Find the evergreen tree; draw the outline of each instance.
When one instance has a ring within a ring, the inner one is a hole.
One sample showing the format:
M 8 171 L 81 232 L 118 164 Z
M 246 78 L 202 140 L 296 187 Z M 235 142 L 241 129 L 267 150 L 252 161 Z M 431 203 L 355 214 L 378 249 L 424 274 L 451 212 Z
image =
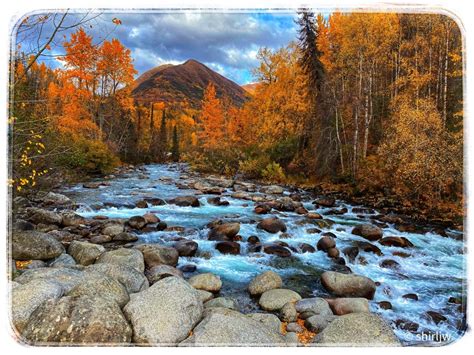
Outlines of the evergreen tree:
M 180 153 L 179 150 L 179 143 L 177 130 L 177 126 L 175 125 L 173 129 L 172 148 L 172 159 L 174 162 L 178 162 L 179 160 Z
M 166 160 L 167 156 L 167 150 L 168 146 L 167 141 L 166 118 L 166 113 L 164 108 L 162 112 L 162 117 L 160 129 L 159 134 L 159 146 L 160 150 L 159 151 L 160 157 L 160 161 L 163 162 Z

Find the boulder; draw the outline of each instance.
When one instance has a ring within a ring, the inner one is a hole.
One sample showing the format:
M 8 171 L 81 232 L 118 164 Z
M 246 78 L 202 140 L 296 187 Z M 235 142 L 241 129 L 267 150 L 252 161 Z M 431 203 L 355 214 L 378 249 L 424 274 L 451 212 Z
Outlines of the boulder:
M 123 265 L 112 263 L 97 263 L 87 267 L 84 271 L 87 273 L 90 272 L 102 274 L 112 278 L 121 283 L 129 294 L 136 293 L 144 290 L 148 288 L 149 284 L 147 279 L 142 272 L 137 271 L 136 269 L 132 267 L 127 265 Z
M 299 245 L 299 249 L 301 253 L 314 253 L 316 250 L 313 246 L 307 243 L 300 243 Z
M 20 219 L 17 218 L 14 222 L 12 226 L 12 230 L 24 231 L 29 230 L 33 230 L 35 229 L 35 225 L 33 223 Z
M 300 313 L 300 318 L 305 319 L 315 315 L 319 315 L 324 317 L 334 315 L 327 301 L 322 298 L 316 297 L 314 298 L 308 298 L 300 300 L 295 303 L 295 308 L 298 313 Z
M 106 223 L 102 229 L 102 234 L 108 235 L 112 237 L 114 237 L 118 235 L 123 232 L 124 232 L 124 227 L 122 223 L 113 221 L 113 222 Z
M 178 252 L 179 256 L 190 257 L 194 256 L 196 253 L 198 249 L 198 243 L 192 240 L 179 240 L 174 246 L 174 247 Z
M 376 226 L 369 224 L 362 224 L 353 228 L 352 233 L 353 234 L 360 236 L 370 241 L 376 241 L 382 238 L 383 233 L 382 229 Z
M 61 255 L 65 250 L 62 244 L 50 235 L 42 232 L 28 230 L 24 231 L 14 230 L 12 234 L 12 258 L 15 260 L 47 260 L 55 258 Z
M 72 200 L 68 197 L 60 193 L 48 192 L 48 193 L 41 198 L 41 199 L 44 204 L 51 205 L 64 205 L 71 204 Z
M 178 251 L 172 247 L 168 247 L 155 244 L 142 244 L 135 247 L 137 249 L 142 252 L 146 266 L 147 268 L 151 268 L 154 266 L 163 264 L 172 266 L 176 266 L 178 262 L 179 256 Z
M 74 268 L 66 267 L 57 267 L 55 268 L 48 267 L 44 268 L 41 268 L 29 270 L 24 271 L 21 275 L 15 278 L 15 282 L 22 284 L 26 284 L 34 280 L 40 280 L 38 279 L 49 281 L 61 286 L 63 293 L 67 293 L 78 284 L 83 280 L 84 276 L 83 272 Z
M 268 194 L 282 194 L 284 191 L 282 187 L 277 185 L 269 185 L 271 186 L 266 186 L 262 188 L 262 192 Z
M 336 320 L 336 316 L 332 315 L 323 315 L 317 314 L 319 315 L 314 315 L 307 318 L 305 320 L 304 324 L 306 328 L 310 331 L 314 332 L 319 333 L 325 329 L 335 318 Z
M 375 245 L 368 242 L 357 241 L 356 244 L 355 242 L 356 247 L 365 252 L 369 253 L 373 253 L 379 256 L 382 256 L 383 254 L 379 247 L 378 247 Z
M 209 300 L 204 304 L 204 308 L 212 308 L 219 307 L 231 309 L 236 310 L 238 309 L 237 303 L 232 298 L 226 297 L 219 297 Z
M 388 301 L 380 301 L 379 303 L 378 301 L 378 305 L 381 309 L 388 310 L 389 310 L 393 308 L 391 303 Z
M 112 239 L 112 237 L 107 235 L 96 235 L 98 236 L 94 236 L 89 239 L 90 243 L 97 244 L 104 244 L 110 242 Z
M 275 255 L 281 257 L 290 257 L 291 255 L 291 251 L 287 248 L 283 246 L 275 244 L 271 244 L 273 245 L 266 245 L 263 247 L 263 251 L 267 254 Z
M 285 322 L 295 322 L 297 319 L 297 311 L 294 303 L 293 302 L 289 302 L 284 305 L 280 311 L 280 319 Z
M 403 237 L 390 236 L 388 237 L 381 238 L 378 242 L 382 245 L 387 246 L 399 247 L 402 248 L 413 247 L 413 245 L 407 238 Z
M 282 280 L 280 276 L 276 273 L 272 271 L 267 271 L 263 273 L 256 276 L 250 283 L 248 287 L 249 293 L 253 296 L 260 295 L 267 291 L 274 289 L 281 288 L 282 284 Z
M 63 295 L 63 288 L 58 284 L 53 281 L 42 279 L 36 279 L 24 284 L 16 284 L 19 286 L 12 288 L 11 301 L 11 318 L 13 326 L 18 333 L 22 333 L 32 313 L 44 302 L 50 299 L 57 299 Z
M 157 282 L 146 290 L 134 295 L 124 309 L 124 313 L 134 328 L 133 341 L 137 343 L 169 345 L 173 345 L 185 339 L 200 320 L 203 310 L 202 302 L 196 290 L 190 286 L 187 282 L 180 278 L 176 277 L 168 277 Z
M 344 297 L 363 297 L 369 299 L 373 298 L 376 288 L 375 282 L 364 276 L 352 274 L 347 274 L 331 271 L 326 271 L 321 276 L 321 282 L 324 288 L 331 293 L 337 296 Z
M 180 346 L 247 346 L 252 345 L 265 346 L 272 346 L 284 342 L 284 338 L 260 322 L 233 310 L 222 308 L 213 308 L 205 317 L 193 330 L 193 334 L 184 341 L 180 343 Z
M 259 322 L 268 328 L 273 332 L 277 334 L 281 334 L 282 329 L 282 325 L 281 322 L 277 316 L 273 314 L 265 313 L 251 313 L 247 315 L 248 317 Z
M 144 218 L 146 223 L 149 224 L 159 223 L 160 221 L 160 219 L 153 213 L 147 213 L 143 215 L 143 219 Z
M 219 206 L 226 206 L 230 205 L 229 201 L 228 201 L 224 199 L 220 199 L 222 198 L 218 196 L 216 197 L 209 197 L 207 200 L 208 203 L 212 205 Z
M 339 258 L 340 254 L 339 250 L 337 248 L 333 247 L 334 248 L 330 248 L 327 250 L 327 254 L 330 258 L 337 259 Z
M 76 265 L 76 263 L 73 257 L 68 254 L 64 253 L 49 262 L 49 267 L 59 267 Z
M 146 226 L 147 222 L 145 218 L 141 216 L 134 216 L 130 218 L 129 218 L 128 222 L 127 222 L 130 227 L 136 229 L 141 229 Z
M 50 225 L 48 224 L 60 225 L 62 222 L 62 217 L 58 213 L 38 208 L 32 207 L 26 209 L 27 214 L 30 221 L 36 224 L 41 224 Z
M 301 333 L 304 330 L 302 326 L 295 322 L 292 322 L 288 323 L 286 328 L 287 332 Z
M 189 207 L 187 206 L 196 207 L 200 207 L 200 203 L 197 197 L 193 196 L 180 196 L 175 198 L 168 201 L 168 203 L 183 207 Z
M 353 313 L 370 312 L 368 300 L 365 298 L 338 298 L 334 299 L 329 299 L 327 300 L 331 308 L 336 315 L 343 315 Z
M 93 272 L 87 272 L 84 280 L 74 287 L 67 295 L 72 297 L 89 296 L 95 297 L 96 296 L 115 302 L 121 307 L 125 306 L 129 300 L 129 296 L 125 287 L 119 282 L 109 276 Z
M 86 223 L 86 219 L 83 217 L 71 211 L 60 214 L 62 217 L 62 225 L 68 227 L 73 226 L 77 226 L 82 225 Z
M 143 254 L 139 250 L 133 249 L 124 248 L 114 249 L 116 250 L 107 251 L 100 255 L 96 262 L 98 264 L 102 263 L 106 263 L 118 265 L 123 265 L 130 266 L 143 274 L 145 267 Z
M 320 198 L 319 198 L 314 201 L 313 200 L 313 204 L 318 205 L 324 207 L 333 207 L 335 204 L 335 199 L 330 197 L 322 197 Z
M 320 239 L 319 240 L 317 244 L 317 249 L 320 250 L 327 252 L 330 248 L 334 248 L 336 245 L 336 243 L 333 237 L 329 236 L 325 236 Z
M 295 302 L 301 299 L 300 295 L 294 291 L 286 289 L 282 289 L 274 289 L 264 292 L 261 296 L 259 300 L 259 304 L 261 308 L 267 311 L 277 311 L 281 310 L 286 303 L 291 302 Z
M 240 229 L 240 223 L 236 222 L 237 223 L 231 223 L 217 224 L 212 226 L 208 234 L 208 240 L 221 241 L 232 241 L 235 236 L 239 233 Z
M 135 235 L 131 233 L 126 232 L 122 232 L 118 234 L 117 234 L 112 237 L 112 240 L 115 242 L 133 242 L 138 240 L 138 237 Z
M 67 296 L 59 299 L 51 299 L 42 304 L 32 315 L 22 335 L 25 339 L 33 344 L 55 343 L 82 344 L 96 344 L 100 343 L 117 345 L 131 342 L 132 330 L 122 313 L 117 303 L 101 297 L 92 296 L 71 297 Z
M 203 290 L 211 292 L 218 292 L 222 286 L 222 282 L 219 276 L 215 275 L 211 273 L 202 273 L 204 274 L 199 274 L 192 277 L 188 281 L 190 285 L 196 289 Z
M 353 313 L 338 317 L 331 322 L 326 328 L 313 339 L 313 343 L 325 345 L 343 346 L 400 346 L 400 343 L 390 326 L 381 318 L 377 315 L 369 313 Z
M 257 229 L 262 229 L 269 233 L 287 232 L 287 227 L 283 221 L 276 217 L 271 217 L 261 220 L 257 225 Z
M 168 265 L 156 265 L 146 272 L 146 276 L 150 284 L 151 285 L 164 278 L 173 276 L 183 278 L 183 274 L 182 271 Z
M 228 241 L 221 241 L 216 244 L 215 247 L 220 253 L 224 254 L 228 254 L 239 255 L 240 253 L 240 244 L 236 242 Z
M 203 303 L 208 301 L 212 299 L 213 299 L 214 295 L 212 292 L 204 291 L 206 290 L 200 290 L 198 289 L 196 290 L 199 296 L 199 297 Z
M 69 245 L 68 251 L 68 255 L 69 254 L 74 258 L 77 263 L 86 266 L 94 263 L 101 254 L 105 252 L 105 248 L 103 246 L 86 242 L 74 241 Z

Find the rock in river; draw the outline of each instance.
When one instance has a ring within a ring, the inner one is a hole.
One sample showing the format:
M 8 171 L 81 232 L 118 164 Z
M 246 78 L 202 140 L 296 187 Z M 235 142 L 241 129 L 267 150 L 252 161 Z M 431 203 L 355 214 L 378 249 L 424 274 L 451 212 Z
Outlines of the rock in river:
M 168 201 L 168 203 L 183 207 L 191 206 L 192 207 L 200 207 L 200 203 L 198 199 L 194 196 L 180 196 L 175 198 Z
M 336 243 L 333 237 L 329 236 L 325 236 L 320 239 L 319 240 L 317 244 L 317 249 L 320 250 L 327 252 L 330 248 L 334 248 L 336 245 Z
M 163 264 L 167 265 L 176 266 L 178 262 L 179 256 L 178 251 L 174 248 L 163 246 L 156 244 L 142 244 L 134 247 L 143 253 L 145 263 L 147 268 L 151 268 L 154 266 Z
M 301 299 L 301 296 L 297 293 L 291 290 L 285 289 L 273 289 L 263 293 L 259 300 L 259 304 L 264 310 L 269 311 L 277 311 L 281 310 L 286 303 L 291 302 L 295 302 Z
M 12 258 L 15 260 L 46 260 L 55 258 L 62 254 L 65 250 L 62 244 L 51 235 L 36 231 L 22 231 L 14 230 L 12 237 Z
M 232 223 L 216 224 L 212 226 L 209 232 L 208 236 L 208 240 L 221 241 L 232 241 L 235 236 L 239 233 L 240 229 L 240 223 Z
M 262 229 L 269 233 L 271 233 L 286 232 L 287 228 L 284 222 L 278 218 L 276 217 L 270 217 L 272 218 L 267 218 L 260 221 L 257 225 L 257 229 Z
M 254 296 L 262 294 L 267 291 L 273 289 L 281 288 L 282 284 L 282 280 L 280 276 L 276 273 L 272 271 L 267 271 L 263 273 L 256 276 L 250 283 L 248 287 L 249 293 Z
M 240 253 L 240 244 L 236 242 L 226 241 L 222 241 L 217 243 L 215 247 L 220 253 L 224 254 L 228 254 L 239 255 Z
M 267 254 L 278 255 L 276 256 L 283 257 L 290 257 L 291 255 L 291 251 L 287 248 L 286 247 L 275 244 L 271 244 L 273 245 L 265 245 L 263 249 L 263 251 Z
M 189 284 L 196 289 L 203 290 L 211 292 L 218 292 L 222 286 L 222 282 L 219 276 L 215 275 L 211 273 L 205 273 L 199 274 L 194 276 L 189 279 Z
M 173 345 L 185 339 L 201 318 L 203 310 L 203 305 L 196 290 L 190 286 L 187 282 L 180 278 L 174 277 L 168 277 L 157 282 L 148 289 L 132 296 L 131 301 L 124 307 L 124 313 L 131 323 L 134 330 L 133 340 L 137 343 L 158 344 L 164 344 Z
M 333 311 L 337 315 L 343 315 L 351 313 L 369 312 L 369 304 L 367 298 L 341 298 L 331 299 L 327 300 Z
M 325 299 L 318 297 L 313 298 L 306 298 L 299 301 L 295 303 L 295 307 L 301 318 L 305 319 L 315 315 L 327 316 L 334 315 L 328 303 Z
M 352 233 L 353 234 L 360 236 L 370 241 L 376 241 L 382 238 L 383 233 L 382 229 L 376 226 L 369 224 L 362 224 L 353 228 Z
M 198 249 L 198 243 L 192 240 L 179 240 L 174 246 L 174 247 L 178 252 L 179 256 L 190 257 L 194 256 L 196 253 Z
M 321 276 L 321 282 L 325 289 L 336 296 L 345 297 L 364 297 L 368 299 L 372 299 L 374 295 L 376 288 L 375 282 L 366 277 L 353 274 L 346 274 L 330 271 L 326 271 Z
M 389 236 L 390 237 L 385 237 L 379 240 L 379 244 L 386 246 L 400 247 L 402 248 L 413 247 L 413 245 L 407 238 L 403 237 Z

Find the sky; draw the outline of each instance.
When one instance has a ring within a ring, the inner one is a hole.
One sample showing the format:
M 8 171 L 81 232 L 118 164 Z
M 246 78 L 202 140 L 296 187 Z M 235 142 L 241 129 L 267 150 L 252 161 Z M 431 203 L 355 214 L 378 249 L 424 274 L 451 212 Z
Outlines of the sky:
M 252 69 L 259 65 L 256 56 L 259 47 L 280 48 L 296 38 L 295 13 L 285 12 L 226 12 L 207 12 L 187 11 L 189 12 L 113 13 L 89 14 L 89 21 L 84 24 L 84 28 L 91 34 L 96 42 L 106 39 L 118 38 L 131 52 L 138 75 L 156 66 L 167 63 L 178 64 L 190 59 L 198 60 L 214 70 L 241 85 L 253 82 Z M 40 37 L 40 43 L 46 40 L 52 31 L 51 19 L 41 33 L 37 32 L 27 37 L 22 33 L 17 35 L 17 43 L 21 42 L 23 51 L 34 51 L 38 43 L 37 38 Z M 65 30 L 56 35 L 57 39 L 51 45 L 51 49 L 40 59 L 51 66 L 56 67 L 62 65 L 57 56 L 63 53 L 61 44 L 72 30 Z M 81 18 L 84 14 L 70 14 L 66 22 L 71 23 Z M 115 18 L 120 19 L 122 25 L 116 25 L 111 21 Z M 57 15 L 55 21 L 61 17 Z

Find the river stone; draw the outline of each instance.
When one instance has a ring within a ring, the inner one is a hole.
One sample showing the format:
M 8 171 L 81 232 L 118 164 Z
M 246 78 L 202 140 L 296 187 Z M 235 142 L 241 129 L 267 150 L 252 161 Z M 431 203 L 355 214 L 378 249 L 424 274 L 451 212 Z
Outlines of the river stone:
M 289 323 L 288 323 L 286 328 L 287 332 L 299 333 L 303 331 L 304 330 L 302 326 L 295 322 L 291 322 Z
M 326 271 L 321 276 L 321 283 L 326 290 L 335 295 L 341 297 L 364 297 L 368 299 L 372 299 L 374 295 L 376 288 L 374 281 L 364 276 L 353 274 L 346 274 L 330 271 Z
M 325 236 L 320 239 L 319 240 L 317 244 L 317 249 L 320 250 L 327 252 L 330 248 L 334 248 L 336 245 L 335 239 L 330 236 Z
M 44 204 L 55 205 L 63 205 L 72 203 L 71 199 L 68 197 L 62 194 L 51 192 L 49 192 L 41 198 Z
M 312 203 L 325 207 L 333 207 L 335 204 L 335 199 L 330 197 L 322 197 L 317 199 Z
M 177 250 L 171 247 L 168 247 L 155 244 L 142 244 L 135 247 L 137 249 L 142 252 L 146 266 L 147 268 L 151 268 L 154 266 L 163 264 L 173 266 L 177 266 L 178 262 L 179 255 Z
M 89 240 L 90 243 L 97 244 L 104 244 L 110 242 L 112 239 L 112 237 L 107 235 L 98 235 L 91 237 Z
M 64 253 L 49 262 L 49 267 L 59 267 L 76 265 L 76 263 L 73 257 L 68 254 Z
M 62 222 L 63 226 L 69 227 L 70 226 L 77 226 L 86 223 L 86 219 L 83 217 L 71 211 L 67 211 L 69 212 L 62 213 Z
M 69 245 L 68 251 L 68 255 L 69 254 L 74 258 L 77 263 L 86 266 L 94 263 L 101 254 L 105 252 L 105 248 L 103 246 L 86 242 L 74 241 Z
M 380 239 L 378 242 L 382 245 L 387 246 L 400 247 L 402 248 L 413 247 L 413 245 L 407 238 L 403 237 L 389 236 L 390 237 L 385 237 Z
M 213 299 L 214 295 L 212 292 L 210 292 L 203 290 L 196 289 L 197 292 L 202 302 L 204 303 L 212 299 Z
M 262 192 L 268 194 L 282 194 L 284 191 L 282 187 L 277 185 L 271 185 L 262 188 Z
M 122 313 L 119 306 L 114 302 L 102 297 L 92 296 L 71 297 L 67 296 L 60 299 L 51 299 L 42 304 L 33 314 L 23 334 L 24 338 L 36 345 L 48 343 L 68 343 L 68 345 L 79 344 L 94 344 L 101 343 L 118 345 L 131 342 L 132 330 Z
M 383 233 L 382 229 L 376 226 L 369 224 L 362 224 L 353 228 L 352 233 L 353 234 L 360 236 L 370 241 L 376 241 L 382 238 Z
M 178 252 L 179 256 L 190 257 L 194 256 L 196 253 L 198 249 L 198 243 L 192 240 L 179 240 L 174 246 L 174 247 Z
M 276 217 L 271 217 L 262 220 L 257 224 L 257 228 L 265 230 L 266 232 L 271 233 L 286 232 L 287 228 L 284 222 L 278 218 Z
M 143 215 L 143 217 L 148 225 L 148 223 L 150 224 L 159 223 L 160 221 L 159 217 L 157 216 L 153 213 L 147 213 Z
M 124 307 L 124 313 L 131 323 L 133 327 L 134 331 L 133 339 L 135 343 L 160 344 L 166 344 L 173 345 L 185 339 L 189 333 L 200 320 L 203 310 L 203 306 L 198 294 L 187 282 L 180 278 L 174 277 L 168 277 L 157 282 L 146 290 L 132 296 L 131 301 Z
M 122 223 L 118 222 L 109 222 L 111 223 L 106 223 L 102 229 L 102 234 L 108 235 L 114 238 L 116 236 L 123 232 L 124 232 L 124 227 Z
M 164 278 L 173 276 L 183 278 L 183 274 L 182 271 L 171 266 L 167 265 L 156 265 L 146 272 L 146 276 L 150 284 L 151 285 Z
M 127 232 L 122 232 L 118 234 L 113 236 L 112 239 L 115 242 L 119 241 L 120 242 L 133 242 L 138 240 L 138 237 L 135 235 L 131 233 Z
M 141 229 L 146 226 L 147 222 L 145 218 L 141 216 L 134 216 L 130 218 L 129 219 L 127 222 L 130 227 L 136 229 Z
M 279 311 L 286 303 L 291 302 L 295 302 L 301 299 L 300 295 L 294 291 L 286 289 L 282 289 L 278 288 L 280 289 L 275 289 L 269 290 L 263 293 L 259 300 L 259 304 L 261 308 L 267 311 Z
M 28 218 L 30 221 L 36 224 L 41 224 L 50 225 L 48 224 L 60 225 L 62 221 L 62 217 L 57 213 L 50 211 L 38 208 L 33 207 L 31 208 L 27 208 L 26 213 L 27 211 Z
M 247 346 L 252 345 L 265 346 L 275 346 L 275 344 L 284 343 L 284 338 L 264 325 L 260 322 L 233 310 L 222 308 L 213 308 L 206 316 L 193 330 L 193 334 L 184 341 L 180 343 L 180 346 Z
M 200 207 L 200 203 L 198 199 L 194 196 L 180 196 L 175 198 L 168 201 L 168 203 L 183 207 L 191 206 L 192 207 Z
M 216 244 L 215 247 L 220 253 L 225 254 L 239 255 L 240 253 L 240 244 L 236 242 L 228 241 L 221 241 Z
M 267 271 L 263 273 L 256 276 L 250 283 L 248 287 L 248 290 L 251 295 L 254 296 L 262 294 L 267 291 L 273 289 L 281 288 L 282 284 L 282 279 L 278 274 L 273 271 Z
M 53 281 L 42 279 L 35 279 L 25 284 L 16 284 L 19 286 L 12 288 L 11 301 L 11 310 L 12 324 L 19 333 L 22 333 L 32 313 L 44 302 L 49 299 L 57 299 L 63 295 L 63 290 L 61 286 Z
M 267 254 L 275 255 L 281 257 L 290 257 L 291 255 L 291 251 L 287 248 L 283 246 L 275 244 L 270 244 L 272 245 L 266 245 L 263 247 L 263 251 Z
M 190 285 L 196 289 L 203 290 L 211 292 L 218 292 L 222 286 L 222 282 L 219 276 L 215 275 L 211 273 L 202 273 L 204 274 L 199 274 L 192 277 L 188 281 Z
M 320 333 L 313 339 L 313 343 L 325 345 L 344 346 L 400 346 L 400 343 L 390 326 L 383 321 L 379 316 L 369 313 L 353 313 L 342 316 L 339 316 L 334 320 Z
M 280 311 L 280 318 L 282 321 L 289 322 L 295 322 L 297 319 L 297 313 L 295 305 L 293 302 L 289 302 L 284 305 Z
M 353 313 L 370 312 L 369 307 L 368 299 L 359 297 L 360 298 L 340 298 L 327 300 L 331 308 L 336 315 L 343 315 Z
M 305 319 L 315 315 L 320 315 L 324 317 L 331 315 L 334 315 L 327 301 L 322 298 L 316 297 L 314 298 L 306 298 L 299 301 L 295 303 L 296 312 L 300 313 L 301 319 Z
M 282 328 L 282 324 L 277 316 L 273 314 L 265 313 L 252 313 L 247 315 L 248 317 L 261 323 L 268 328 L 273 332 L 277 334 L 281 334 Z
M 36 231 L 19 231 L 17 230 L 12 232 L 12 258 L 15 260 L 46 260 L 55 258 L 62 254 L 65 250 L 62 244 L 49 234 Z
M 29 270 L 24 271 L 21 275 L 15 278 L 15 281 L 21 284 L 25 284 L 38 279 L 50 281 L 55 283 L 61 286 L 64 293 L 67 293 L 78 284 L 83 280 L 84 276 L 83 272 L 74 268 L 66 267 L 57 267 L 55 268 L 47 267 L 45 268 L 41 268 Z
M 239 233 L 240 229 L 240 223 L 236 222 L 237 223 L 231 223 L 217 224 L 213 226 L 210 230 L 208 234 L 208 240 L 219 241 L 232 241 L 235 236 Z
M 144 259 L 143 255 L 139 250 L 133 249 L 123 248 L 119 248 L 119 249 L 108 251 L 100 255 L 96 262 L 97 264 L 104 263 L 114 264 L 121 265 L 126 265 L 132 267 L 138 271 L 143 273 L 145 269 Z
M 129 294 L 139 292 L 144 290 L 148 288 L 149 284 L 147 279 L 142 272 L 137 271 L 136 269 L 130 266 L 126 265 L 115 264 L 109 263 L 97 263 L 87 267 L 84 271 L 89 272 L 97 273 L 108 276 L 114 279 L 122 284 L 125 288 Z
M 318 314 L 316 315 L 312 315 L 312 316 L 305 319 L 304 325 L 309 331 L 318 333 L 322 331 L 335 319 L 336 319 L 336 316 L 327 314 L 325 315 Z
M 212 308 L 219 307 L 231 309 L 236 310 L 238 309 L 237 303 L 232 298 L 226 297 L 218 297 L 208 301 L 204 303 L 204 308 Z
M 338 259 L 340 255 L 339 249 L 334 247 L 335 248 L 329 248 L 327 251 L 328 258 L 329 257 L 334 259 Z
M 93 272 L 87 272 L 83 281 L 74 287 L 67 295 L 72 297 L 85 296 L 97 296 L 116 302 L 121 307 L 128 303 L 129 297 L 125 287 L 119 282 L 109 276 Z

